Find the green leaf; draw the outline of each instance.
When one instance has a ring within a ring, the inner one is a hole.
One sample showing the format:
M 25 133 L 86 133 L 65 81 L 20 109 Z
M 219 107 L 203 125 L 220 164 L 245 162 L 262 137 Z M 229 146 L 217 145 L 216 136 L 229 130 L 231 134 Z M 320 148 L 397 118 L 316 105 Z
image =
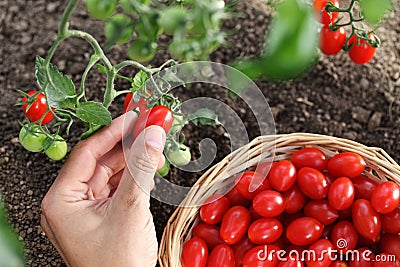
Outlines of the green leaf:
M 3 204 L 0 203 L 0 260 L 0 266 L 24 266 L 23 246 L 19 241 L 16 234 L 8 224 L 5 216 Z
M 110 112 L 104 107 L 101 103 L 92 101 L 88 101 L 86 102 L 82 102 L 76 109 L 76 116 L 81 120 L 84 122 L 91 124 L 100 125 L 107 125 L 111 123 L 112 119 Z
M 362 8 L 362 13 L 367 21 L 372 24 L 375 24 L 381 21 L 384 15 L 391 9 L 392 1 L 393 0 L 361 0 L 360 2 L 361 10 Z
M 195 112 L 187 116 L 187 120 L 190 121 L 196 125 L 196 126 L 200 124 L 203 125 L 220 125 L 220 123 L 217 116 L 214 111 L 206 108 L 202 108 L 200 109 L 199 109 Z
M 285 80 L 295 78 L 302 74 L 311 67 L 316 58 L 317 52 L 317 23 L 314 18 L 312 7 L 300 0 L 286 0 L 277 5 L 276 14 L 270 26 L 270 31 L 268 32 L 266 44 L 265 53 L 261 58 L 243 61 L 238 63 L 236 67 L 251 78 L 256 79 L 263 76 L 273 80 Z
M 133 81 L 131 85 L 131 91 L 134 92 L 138 91 L 146 82 L 149 77 L 149 75 L 145 72 L 141 70 L 134 76 Z
M 48 81 L 46 73 L 44 66 L 46 60 L 37 55 L 35 63 L 35 74 L 38 83 L 41 88 L 45 88 L 46 96 L 48 102 L 50 106 L 55 108 L 62 107 L 74 108 L 76 101 L 76 90 L 72 80 L 68 77 L 59 72 L 57 68 L 51 64 L 49 64 L 49 72 L 52 83 Z

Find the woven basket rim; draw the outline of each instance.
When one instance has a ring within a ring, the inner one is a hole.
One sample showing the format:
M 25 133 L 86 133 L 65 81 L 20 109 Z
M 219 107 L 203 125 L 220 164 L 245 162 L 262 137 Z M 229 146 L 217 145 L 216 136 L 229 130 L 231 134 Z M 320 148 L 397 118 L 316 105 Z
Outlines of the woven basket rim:
M 239 173 L 249 167 L 255 166 L 258 162 L 268 160 L 267 156 L 274 156 L 273 160 L 280 160 L 288 157 L 295 151 L 302 147 L 317 147 L 324 151 L 329 157 L 341 151 L 350 151 L 358 153 L 363 157 L 367 164 L 367 168 L 365 174 L 370 177 L 381 181 L 390 180 L 400 184 L 400 165 L 395 162 L 382 148 L 376 147 L 369 147 L 358 142 L 343 138 L 319 134 L 307 133 L 291 133 L 289 134 L 266 135 L 257 137 L 247 144 L 239 148 L 228 155 L 218 163 L 209 168 L 198 180 L 182 202 L 186 205 L 206 198 L 213 193 L 209 188 L 220 186 L 216 181 L 227 179 L 233 175 Z M 190 234 L 191 229 L 196 221 L 199 207 L 183 207 L 179 206 L 172 215 L 168 221 L 163 234 L 159 249 L 159 263 L 161 267 L 180 266 L 180 250 L 185 238 Z M 206 191 L 201 185 L 211 185 Z M 271 148 L 275 149 L 271 154 Z

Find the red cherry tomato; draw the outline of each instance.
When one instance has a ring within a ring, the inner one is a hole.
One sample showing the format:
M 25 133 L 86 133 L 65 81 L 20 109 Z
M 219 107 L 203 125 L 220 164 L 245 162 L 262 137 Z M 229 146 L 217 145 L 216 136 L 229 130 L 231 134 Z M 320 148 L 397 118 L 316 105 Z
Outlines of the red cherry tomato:
M 251 201 L 243 197 L 238 190 L 236 186 L 234 186 L 226 195 L 227 198 L 229 199 L 231 206 L 243 206 L 247 207 L 249 205 Z
M 210 254 L 208 258 L 207 267 L 235 267 L 235 258 L 234 253 L 232 249 L 229 245 L 223 244 L 222 244 L 215 247 Z
M 399 186 L 395 183 L 390 181 L 386 181 L 378 185 L 374 190 L 371 197 L 371 203 L 374 209 L 380 213 L 385 214 L 390 212 L 396 209 L 400 202 L 400 191 Z
M 373 263 L 373 267 L 399 267 L 400 265 L 400 260 L 396 257 L 395 259 L 392 254 L 386 253 L 382 253 L 380 254 L 375 256 L 375 260 Z
M 211 225 L 204 223 L 200 223 L 193 228 L 192 232 L 193 236 L 198 237 L 202 239 L 206 242 L 208 249 L 212 249 L 216 246 L 224 243 L 221 238 L 220 235 L 220 229 L 219 227 L 215 225 Z
M 362 39 L 357 40 L 357 37 L 353 35 L 350 39 L 349 41 L 349 45 L 352 45 L 348 53 L 350 58 L 354 63 L 359 64 L 364 64 L 369 62 L 373 57 L 375 53 L 376 49 L 376 48 L 372 47 L 368 42 Z M 369 35 L 369 38 L 374 39 L 374 35 Z
M 304 267 L 304 266 L 303 262 L 299 260 L 292 256 L 293 257 L 286 257 L 285 260 L 281 261 L 278 265 L 278 267 Z
M 287 160 L 282 160 L 282 161 L 274 163 L 268 175 L 269 181 L 272 188 L 276 190 L 281 192 L 285 191 L 289 189 L 293 186 L 296 181 L 296 173 L 297 175 L 296 169 L 292 162 L 291 162 Z
M 41 123 L 43 125 L 48 124 L 53 118 L 54 117 L 52 113 L 48 110 L 47 101 L 45 96 L 43 93 L 39 93 L 39 94 L 35 96 L 36 100 L 29 106 L 29 104 L 23 104 L 22 107 L 24 113 L 28 119 L 32 122 L 36 122 L 40 120 L 43 115 L 44 115 L 44 117 Z M 30 96 L 32 96 L 38 92 L 36 91 L 31 91 L 27 93 Z M 29 98 L 25 97 L 22 99 L 22 103 L 27 103 L 28 99 Z
M 329 266 L 330 267 L 348 267 L 348 264 L 345 262 L 340 260 L 336 260 L 332 262 Z
M 386 232 L 387 233 L 396 234 L 400 233 L 400 208 L 396 208 L 395 210 L 389 213 L 381 215 L 381 220 L 382 230 Z
M 285 200 L 283 196 L 278 192 L 271 190 L 266 190 L 261 192 L 255 196 L 252 204 L 255 211 L 259 214 L 264 217 L 273 217 L 277 216 L 283 212 L 285 208 Z
M 262 245 L 264 244 L 268 244 L 272 243 L 276 241 L 281 237 L 283 230 L 282 224 L 278 220 L 274 218 L 260 218 L 251 224 L 248 230 L 248 236 L 251 242 Z
M 274 267 L 278 265 L 279 261 L 278 254 L 279 248 L 273 245 L 270 245 L 266 246 L 258 246 L 253 248 L 246 252 L 243 258 L 243 267 Z
M 395 234 L 388 234 L 386 233 L 382 235 L 380 242 L 380 248 L 381 252 L 388 253 L 396 256 L 398 260 L 399 258 L 400 260 L 400 238 L 399 233 Z
M 230 204 L 229 199 L 219 194 L 208 197 L 200 209 L 200 216 L 202 220 L 206 223 L 211 224 L 215 224 L 219 223 L 226 212 L 230 207 Z
M 247 251 L 256 246 L 256 245 L 251 242 L 247 236 L 246 234 L 240 241 L 232 246 L 235 256 L 235 262 L 237 267 L 242 266 L 242 261 L 244 256 Z
M 329 189 L 325 176 L 319 171 L 315 169 L 307 167 L 303 167 L 305 168 L 300 169 L 298 173 L 297 180 L 298 185 L 305 195 L 312 199 L 322 199 L 326 197 Z
M 182 252 L 181 258 L 183 267 L 205 267 L 207 263 L 208 255 L 208 249 L 206 244 L 205 241 L 198 237 L 193 237 L 193 238 L 186 242 L 183 247 Z
M 349 267 L 372 267 L 375 256 L 375 255 L 369 248 L 365 247 L 361 248 L 356 249 L 357 253 L 353 255 L 358 255 L 358 257 L 350 258 L 349 261 Z
M 305 261 L 307 266 L 308 267 L 322 267 L 329 266 L 332 262 L 332 260 L 334 255 L 332 250 L 334 249 L 333 245 L 332 244 L 329 240 L 325 239 L 320 239 L 312 244 L 308 249 L 308 251 L 312 251 L 315 252 L 315 259 L 313 256 L 309 257 L 306 257 Z
M 337 13 L 339 12 L 332 12 L 330 16 L 327 11 L 325 9 L 326 5 L 328 2 L 332 2 L 334 6 L 338 8 L 340 7 L 339 0 L 315 0 L 313 4 L 313 7 L 314 11 L 322 24 L 327 25 L 328 25 L 336 20 L 339 14 Z
M 378 240 L 380 234 L 381 226 L 380 216 L 373 208 L 369 200 L 359 199 L 354 202 L 352 209 L 352 215 L 353 223 L 359 234 L 375 242 Z
M 329 188 L 328 197 L 329 202 L 332 207 L 337 210 L 344 210 L 348 208 L 352 205 L 354 198 L 355 193 L 354 192 L 354 186 L 352 182 L 349 178 L 343 177 L 336 179 Z
M 328 161 L 328 159 L 324 152 L 316 148 L 304 148 L 297 151 L 293 154 L 291 159 L 294 165 L 297 169 L 300 169 L 304 167 L 308 167 L 316 169 L 320 171 L 322 171 L 326 169 Z
M 287 226 L 286 235 L 288 239 L 292 244 L 300 246 L 304 246 L 312 244 L 320 238 L 323 232 L 324 225 L 315 219 L 310 217 L 303 217 L 295 220 Z
M 314 200 L 307 202 L 307 203 L 304 208 L 304 212 L 305 216 L 314 218 L 316 219 L 323 224 L 326 225 L 332 224 L 339 216 L 337 211 L 331 206 L 327 200 Z
M 347 252 L 347 251 L 355 249 L 358 241 L 358 235 L 357 231 L 351 222 L 345 220 L 341 221 L 340 221 L 333 227 L 331 235 L 331 240 L 336 250 L 337 250 L 343 253 Z
M 343 152 L 333 156 L 328 163 L 328 170 L 333 176 L 338 177 L 342 177 L 353 178 L 359 175 L 364 171 L 366 164 L 363 158 L 359 154 L 352 152 Z
M 301 190 L 297 184 L 296 184 L 288 190 L 282 193 L 285 199 L 286 204 L 285 208 L 285 212 L 291 214 L 297 213 L 298 212 L 303 209 L 303 208 L 307 201 L 307 198 Z
M 240 194 L 245 198 L 251 200 L 260 192 L 266 189 L 270 189 L 271 188 L 268 180 L 260 174 L 255 172 L 249 171 L 248 172 L 244 172 L 238 179 L 236 186 Z M 257 181 L 263 181 L 262 184 L 257 187 L 253 188 L 254 184 L 253 179 Z
M 335 224 L 331 224 L 329 225 L 325 225 L 324 228 L 323 232 L 321 236 L 321 240 L 322 238 L 329 239 L 331 238 L 331 233 L 333 229 L 334 225 Z
M 320 32 L 319 39 L 319 45 L 322 52 L 327 55 L 335 55 L 339 53 L 342 49 L 342 48 L 346 41 L 346 33 L 344 28 L 342 27 L 335 31 L 331 31 L 329 25 L 325 25 L 321 30 Z
M 324 174 L 327 181 L 328 185 L 329 186 L 337 179 L 328 172 L 323 172 L 323 174 Z
M 344 210 L 338 210 L 339 218 L 339 220 L 352 220 L 352 204 L 350 207 Z
M 249 209 L 250 215 L 251 213 L 252 221 L 254 221 L 263 217 L 255 211 L 253 206 L 250 206 Z
M 355 189 L 355 199 L 365 199 L 370 200 L 372 195 L 373 190 L 375 189 L 378 184 L 377 182 L 369 178 L 362 176 L 357 176 L 352 179 L 353 184 Z
M 241 206 L 236 206 L 229 209 L 225 214 L 222 220 L 220 231 L 220 236 L 224 242 L 231 245 L 236 243 L 246 234 L 248 226 L 250 225 L 251 220 L 251 216 L 249 212 L 245 207 Z
M 147 102 L 144 98 L 140 98 L 137 104 L 133 101 L 131 101 L 132 99 L 133 94 L 132 93 L 128 93 L 125 98 L 124 103 L 124 105 L 123 114 L 130 110 L 132 110 L 136 108 L 138 108 L 140 113 L 144 113 L 149 109 L 147 105 L 148 104 Z
M 135 138 L 143 131 L 146 127 L 154 125 L 161 126 L 164 130 L 167 133 L 171 127 L 174 119 L 172 112 L 167 107 L 163 106 L 156 106 L 146 112 L 141 114 L 134 127 L 133 134 Z

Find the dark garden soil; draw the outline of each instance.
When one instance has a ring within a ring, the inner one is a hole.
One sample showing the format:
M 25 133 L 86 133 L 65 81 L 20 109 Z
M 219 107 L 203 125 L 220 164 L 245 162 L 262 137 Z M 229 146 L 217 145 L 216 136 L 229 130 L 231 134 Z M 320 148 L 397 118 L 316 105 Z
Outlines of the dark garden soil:
M 395 9 L 378 33 L 382 40 L 382 46 L 371 63 L 363 66 L 354 65 L 345 54 L 329 58 L 321 55 L 315 67 L 305 76 L 299 80 L 278 84 L 258 82 L 273 111 L 278 133 L 309 132 L 343 137 L 386 150 L 396 161 L 400 161 L 400 36 L 399 1 Z M 45 155 L 26 152 L 18 142 L 19 125 L 18 120 L 23 120 L 23 113 L 13 105 L 21 99 L 15 89 L 32 90 L 36 86 L 33 69 L 35 55 L 44 56 L 55 38 L 59 20 L 67 1 L 21 0 L 1 0 L 0 5 L 0 115 L 0 191 L 3 195 L 11 222 L 25 243 L 28 266 L 63 266 L 62 260 L 40 228 L 40 202 L 55 178 L 63 162 L 50 161 Z M 225 28 L 237 30 L 235 34 L 229 38 L 230 46 L 221 48 L 211 56 L 213 61 L 228 63 L 236 58 L 260 53 L 268 19 L 268 9 L 261 4 L 245 1 L 237 7 L 243 13 L 243 17 L 225 22 Z M 80 40 L 70 40 L 61 46 L 53 61 L 58 67 L 78 82 L 89 56 L 90 47 Z M 223 100 L 234 108 L 246 125 L 251 139 L 258 135 L 257 126 L 248 109 L 243 103 L 228 98 L 224 89 L 194 86 L 189 90 L 177 92 L 184 99 L 201 95 Z M 189 126 L 184 129 L 187 140 L 187 144 L 191 146 L 195 157 L 199 156 L 197 148 L 199 141 L 206 137 L 213 139 L 218 147 L 216 163 L 231 151 L 228 138 L 224 137 L 222 128 L 214 127 L 200 128 Z M 72 26 L 87 30 L 102 40 L 102 23 L 94 22 L 88 18 L 83 3 L 73 14 Z M 154 218 L 159 238 L 174 207 L 152 200 Z M 88 78 L 89 97 L 100 101 L 106 80 L 95 70 Z M 192 184 L 202 173 L 188 174 L 173 169 L 169 177 L 173 182 L 181 184 Z M 125 58 L 123 47 L 115 47 L 109 54 L 114 63 Z M 71 145 L 75 144 L 83 130 L 78 124 L 71 130 L 74 134 L 69 140 Z M 159 53 L 152 63 L 156 66 L 165 61 L 168 55 Z M 121 111 L 122 97 L 112 107 L 115 116 Z

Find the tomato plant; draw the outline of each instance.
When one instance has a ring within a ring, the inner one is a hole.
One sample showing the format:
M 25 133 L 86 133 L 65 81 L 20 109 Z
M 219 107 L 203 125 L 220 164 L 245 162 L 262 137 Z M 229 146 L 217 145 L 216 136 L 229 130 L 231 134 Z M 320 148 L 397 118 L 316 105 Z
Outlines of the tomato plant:
M 328 14 L 327 10 L 326 9 L 327 3 L 330 2 L 337 8 L 339 8 L 340 4 L 338 0 L 314 0 L 313 5 L 314 11 L 319 19 L 320 22 L 325 25 L 329 25 L 332 22 L 338 18 L 339 14 L 338 12 L 332 12 Z
M 43 93 L 39 93 L 36 91 L 31 91 L 27 93 L 27 94 L 22 100 L 22 105 L 23 111 L 26 117 L 32 122 L 38 122 L 41 124 L 46 124 L 53 120 L 53 115 L 49 110 L 47 105 L 47 101 L 45 96 Z
M 373 57 L 375 53 L 376 48 L 368 42 L 366 40 L 358 38 L 354 36 L 350 39 L 349 44 L 350 48 L 348 53 L 350 58 L 354 63 L 359 64 L 364 64 L 369 62 Z M 369 35 L 368 37 L 370 40 L 375 41 L 375 39 L 374 35 Z

